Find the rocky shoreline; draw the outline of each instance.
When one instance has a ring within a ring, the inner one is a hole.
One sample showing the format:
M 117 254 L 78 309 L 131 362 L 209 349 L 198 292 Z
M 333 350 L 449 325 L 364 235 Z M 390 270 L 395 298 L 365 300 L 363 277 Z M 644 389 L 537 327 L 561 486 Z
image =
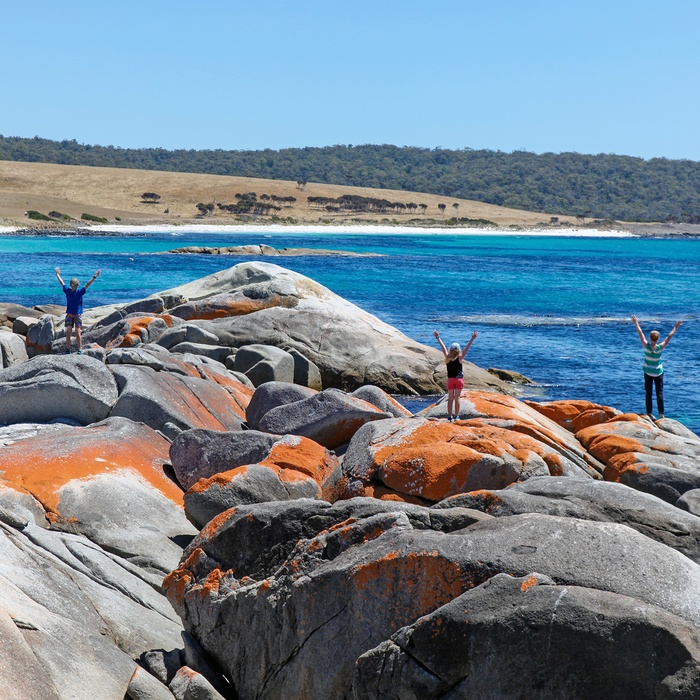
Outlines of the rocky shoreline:
M 0 659 L 3 696 L 17 700 L 186 700 L 376 698 L 700 698 L 700 438 L 675 421 L 646 419 L 585 401 L 522 402 L 516 386 L 466 362 L 460 421 L 448 422 L 444 398 L 414 416 L 390 394 L 438 394 L 445 382 L 443 357 L 303 276 L 267 262 L 249 262 L 129 304 L 96 308 L 85 313 L 84 354 L 66 354 L 60 308 L 0 305 L 0 517 L 2 638 L 6 652 Z

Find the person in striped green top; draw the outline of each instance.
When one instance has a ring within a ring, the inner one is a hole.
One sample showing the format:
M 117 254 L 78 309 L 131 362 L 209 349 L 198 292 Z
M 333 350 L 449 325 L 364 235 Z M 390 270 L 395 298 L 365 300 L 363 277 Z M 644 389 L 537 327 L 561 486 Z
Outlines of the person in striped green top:
M 660 418 L 664 418 L 663 377 L 663 366 L 661 357 L 664 349 L 677 330 L 682 325 L 682 321 L 677 321 L 673 328 L 663 342 L 659 343 L 660 333 L 656 330 L 651 331 L 648 342 L 635 315 L 631 316 L 644 349 L 644 362 L 643 366 L 645 386 L 646 404 L 646 414 L 653 419 L 652 385 L 654 385 L 656 392 L 657 406 Z

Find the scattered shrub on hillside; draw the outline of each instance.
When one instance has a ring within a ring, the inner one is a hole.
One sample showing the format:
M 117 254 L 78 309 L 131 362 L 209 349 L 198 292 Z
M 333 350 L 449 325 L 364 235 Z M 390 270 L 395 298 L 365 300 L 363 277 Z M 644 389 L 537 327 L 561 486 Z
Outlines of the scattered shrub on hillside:
M 161 195 L 151 192 L 144 192 L 141 196 L 143 203 L 157 203 L 161 199 Z
M 55 210 L 48 212 L 48 216 L 54 219 L 59 219 L 67 221 L 72 220 L 72 219 L 73 218 L 68 215 L 62 213 Z
M 444 222 L 448 225 L 464 225 L 480 227 L 485 227 L 489 226 L 496 227 L 497 225 L 492 221 L 481 218 L 479 219 L 473 219 L 465 217 L 457 218 L 453 217 Z
M 82 213 L 81 218 L 82 220 L 99 223 L 108 223 L 108 219 L 106 218 L 96 216 L 86 213 Z
M 48 221 L 52 221 L 49 217 L 35 210 L 30 210 L 25 213 L 31 219 L 35 220 Z

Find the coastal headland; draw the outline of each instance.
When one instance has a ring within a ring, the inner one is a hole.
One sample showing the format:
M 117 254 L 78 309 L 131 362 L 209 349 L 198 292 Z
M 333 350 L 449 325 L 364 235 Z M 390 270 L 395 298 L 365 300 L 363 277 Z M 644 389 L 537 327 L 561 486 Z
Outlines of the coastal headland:
M 459 420 L 447 421 L 444 357 L 303 275 L 265 261 L 243 263 L 145 298 L 85 311 L 83 353 L 67 353 L 62 309 L 0 304 L 0 570 L 1 684 L 8 699 L 147 700 L 152 698 L 263 699 L 521 697 L 523 688 L 535 688 L 544 697 L 697 699 L 700 678 L 700 438 L 675 420 L 644 417 L 587 401 L 521 401 L 519 387 L 467 362 Z M 415 416 L 396 399 L 408 394 L 433 394 L 435 400 Z
M 30 228 L 68 228 L 72 225 L 89 225 L 83 214 L 125 225 L 169 224 L 173 225 L 200 224 L 274 223 L 323 224 L 361 224 L 376 223 L 421 226 L 444 226 L 449 219 L 465 219 L 459 226 L 492 224 L 499 227 L 536 227 L 550 224 L 552 217 L 558 218 L 557 226 L 569 227 L 577 225 L 577 218 L 512 209 L 474 201 L 413 192 L 333 185 L 310 182 L 301 185 L 295 182 L 226 176 L 6 161 L 0 161 L 0 224 Z M 323 201 L 341 198 L 344 194 L 404 205 L 381 212 L 337 210 Z M 271 204 L 265 215 L 236 215 L 223 208 L 241 201 L 235 196 L 255 192 L 257 203 Z M 51 220 L 28 219 L 29 211 L 38 212 Z M 198 204 L 213 205 L 204 215 L 197 209 Z M 62 214 L 64 218 L 48 217 L 50 212 Z M 157 195 L 157 199 L 142 197 L 146 193 Z M 309 201 L 309 197 L 320 198 L 321 203 Z

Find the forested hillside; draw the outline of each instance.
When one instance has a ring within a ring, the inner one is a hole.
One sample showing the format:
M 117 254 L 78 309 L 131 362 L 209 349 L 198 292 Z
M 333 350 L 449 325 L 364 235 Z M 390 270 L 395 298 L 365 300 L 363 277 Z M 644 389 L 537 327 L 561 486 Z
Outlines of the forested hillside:
M 384 145 L 340 146 L 253 151 L 137 149 L 85 145 L 72 141 L 53 141 L 36 137 L 30 139 L 0 136 L 0 160 L 6 160 L 229 175 L 415 191 L 475 200 L 519 209 L 625 220 L 700 222 L 700 162 L 686 160 L 650 159 L 605 154 L 547 153 L 540 155 L 522 151 L 507 153 L 498 151 L 430 149 Z

